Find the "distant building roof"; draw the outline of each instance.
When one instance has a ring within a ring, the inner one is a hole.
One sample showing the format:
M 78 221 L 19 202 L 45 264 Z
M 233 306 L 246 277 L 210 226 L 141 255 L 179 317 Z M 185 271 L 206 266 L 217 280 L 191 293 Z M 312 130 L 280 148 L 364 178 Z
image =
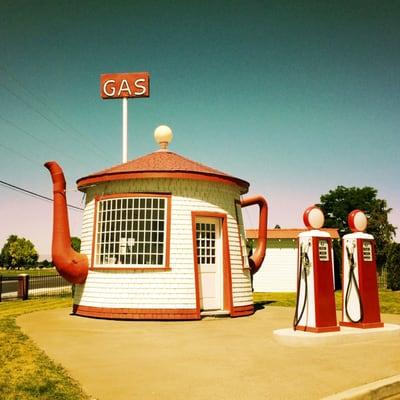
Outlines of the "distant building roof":
M 217 181 L 227 183 L 235 184 L 240 187 L 242 193 L 248 192 L 249 183 L 243 180 L 189 159 L 170 151 L 156 151 L 133 160 L 103 170 L 79 179 L 77 183 L 80 189 L 87 185 L 103 182 L 116 180 L 155 178 L 181 178 Z
M 306 228 L 292 228 L 288 229 L 268 229 L 267 234 L 267 239 L 295 239 L 298 237 L 299 233 L 303 232 L 307 230 Z M 329 233 L 333 239 L 339 239 L 338 229 L 334 228 L 322 228 L 321 230 Z M 250 239 L 258 239 L 258 229 L 246 229 L 246 237 Z

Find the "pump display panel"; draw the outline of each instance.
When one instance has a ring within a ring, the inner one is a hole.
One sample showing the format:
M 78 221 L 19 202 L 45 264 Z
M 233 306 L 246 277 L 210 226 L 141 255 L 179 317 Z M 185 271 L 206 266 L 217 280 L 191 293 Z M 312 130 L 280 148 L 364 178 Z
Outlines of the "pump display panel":
M 326 240 L 319 240 L 318 245 L 319 260 L 322 261 L 329 261 L 329 250 L 328 241 Z
M 363 241 L 363 260 L 371 262 L 373 260 L 372 255 L 372 246 L 371 242 L 367 241 Z

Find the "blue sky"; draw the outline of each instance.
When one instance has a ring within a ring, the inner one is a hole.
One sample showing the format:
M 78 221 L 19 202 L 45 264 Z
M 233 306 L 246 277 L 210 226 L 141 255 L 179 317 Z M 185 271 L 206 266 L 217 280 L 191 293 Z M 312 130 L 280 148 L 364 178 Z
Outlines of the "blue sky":
M 53 158 L 61 164 L 67 177 L 69 202 L 81 206 L 82 196 L 76 190 L 75 182 L 78 177 L 121 162 L 121 101 L 101 100 L 99 93 L 99 77 L 102 73 L 140 71 L 149 71 L 151 75 L 151 97 L 129 101 L 129 159 L 154 151 L 153 130 L 160 124 L 170 125 L 175 135 L 170 150 L 250 181 L 250 194 L 263 194 L 270 202 L 270 226 L 301 227 L 303 210 L 337 185 L 375 187 L 393 210 L 390 221 L 400 227 L 400 188 L 398 183 L 400 107 L 400 3 L 396 1 L 307 2 L 281 1 L 40 1 L 1 1 L 0 7 L 0 179 L 51 197 L 50 177 L 41 164 Z M 32 239 L 42 255 L 50 253 L 52 205 L 0 187 L 0 247 L 9 234 L 14 233 Z M 80 236 L 81 213 L 71 211 L 71 232 Z M 255 213 L 246 213 L 247 225 L 256 225 Z

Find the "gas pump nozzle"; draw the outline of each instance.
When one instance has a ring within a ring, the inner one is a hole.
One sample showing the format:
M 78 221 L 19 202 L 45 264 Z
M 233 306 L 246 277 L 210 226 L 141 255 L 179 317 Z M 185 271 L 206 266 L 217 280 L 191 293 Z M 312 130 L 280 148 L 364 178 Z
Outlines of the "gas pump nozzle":
M 345 298 L 345 306 L 344 304 L 346 315 L 352 323 L 356 323 L 360 322 L 363 318 L 363 308 L 359 286 L 355 274 L 355 264 L 354 255 L 355 247 L 353 243 L 353 251 L 350 251 L 349 246 L 346 245 L 346 250 L 349 266 L 348 284 L 347 286 Z M 350 316 L 349 307 L 349 301 L 351 292 L 353 285 L 354 285 L 359 304 L 360 315 L 358 319 L 354 319 Z
M 310 241 L 306 244 L 308 245 L 302 244 L 301 248 L 300 261 L 298 273 L 297 293 L 296 300 L 296 306 L 293 323 L 293 329 L 295 330 L 303 316 L 307 304 L 308 298 L 308 282 L 307 278 L 310 271 L 310 260 L 308 255 L 308 251 L 310 247 Z M 300 296 L 301 280 L 304 279 L 304 298 L 302 307 L 299 317 L 298 315 Z

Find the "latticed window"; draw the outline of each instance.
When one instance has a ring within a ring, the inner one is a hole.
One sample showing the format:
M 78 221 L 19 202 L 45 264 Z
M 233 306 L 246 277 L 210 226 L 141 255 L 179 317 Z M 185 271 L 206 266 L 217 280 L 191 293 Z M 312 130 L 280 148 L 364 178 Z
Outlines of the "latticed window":
M 216 228 L 215 224 L 205 223 L 196 223 L 196 233 L 197 255 L 197 263 L 200 265 L 204 265 L 215 264 L 216 260 Z
M 97 222 L 96 247 L 95 266 L 136 267 L 160 267 L 165 266 L 166 249 L 167 209 L 167 198 L 153 197 L 125 197 L 119 198 L 106 199 L 98 201 Z

